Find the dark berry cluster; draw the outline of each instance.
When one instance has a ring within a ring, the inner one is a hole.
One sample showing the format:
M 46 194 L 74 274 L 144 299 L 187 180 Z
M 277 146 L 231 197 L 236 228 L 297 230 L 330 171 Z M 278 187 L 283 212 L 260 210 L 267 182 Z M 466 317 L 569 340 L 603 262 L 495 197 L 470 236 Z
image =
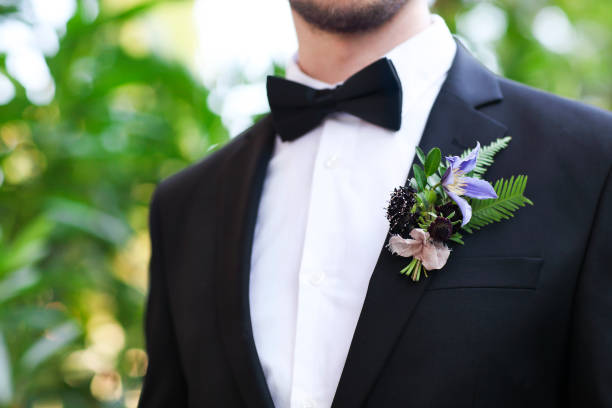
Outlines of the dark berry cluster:
M 453 222 L 462 220 L 462 214 L 458 205 L 451 201 L 443 205 L 437 206 L 435 208 L 437 213 L 441 215 L 442 217 L 449 218 L 450 221 Z M 451 217 L 448 216 L 454 212 L 454 215 Z
M 433 240 L 442 242 L 446 242 L 451 236 L 453 232 L 453 227 L 451 222 L 448 218 L 442 217 L 437 217 L 430 225 L 427 230 Z
M 402 186 L 393 190 L 387 209 L 387 218 L 390 224 L 390 234 L 397 234 L 407 239 L 411 230 L 416 227 L 417 224 L 418 214 L 413 214 L 411 211 L 416 201 L 415 196 L 415 190 L 409 186 Z

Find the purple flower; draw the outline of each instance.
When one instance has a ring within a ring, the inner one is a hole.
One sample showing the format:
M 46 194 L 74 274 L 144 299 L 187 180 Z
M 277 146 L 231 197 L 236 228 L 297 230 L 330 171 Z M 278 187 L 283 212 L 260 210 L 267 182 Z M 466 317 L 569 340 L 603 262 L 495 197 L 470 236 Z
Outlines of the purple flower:
M 487 181 L 471 177 L 464 176 L 468 173 L 473 170 L 476 164 L 480 148 L 479 141 L 474 149 L 469 155 L 463 159 L 457 156 L 452 156 L 446 157 L 449 166 L 442 178 L 441 182 L 442 186 L 450 198 L 458 205 L 463 217 L 462 226 L 466 225 L 470 221 L 472 214 L 471 206 L 460 196 L 465 196 L 480 199 L 489 199 L 498 197 L 492 186 Z

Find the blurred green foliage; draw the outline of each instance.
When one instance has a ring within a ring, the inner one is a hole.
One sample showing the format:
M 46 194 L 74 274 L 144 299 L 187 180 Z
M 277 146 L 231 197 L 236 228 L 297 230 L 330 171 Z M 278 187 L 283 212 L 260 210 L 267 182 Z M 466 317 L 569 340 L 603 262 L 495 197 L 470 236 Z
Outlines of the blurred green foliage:
M 463 35 L 479 57 L 484 55 L 478 51 L 490 47 L 498 57 L 501 74 L 514 80 L 570 98 L 577 99 L 608 110 L 612 109 L 612 7 L 608 0 L 510 0 L 479 1 L 475 0 L 436 0 L 435 11 L 444 17 L 452 31 Z M 486 26 L 496 14 L 480 13 L 471 30 L 460 30 L 462 20 L 477 8 L 497 8 L 505 19 L 506 29 L 498 39 L 488 44 L 483 44 L 466 34 L 479 31 L 478 25 Z M 553 52 L 534 37 L 535 22 L 544 23 L 545 19 L 549 23 L 540 25 L 546 37 L 566 49 L 562 52 Z M 568 19 L 569 27 L 564 26 L 563 18 Z M 562 18 L 552 19 L 560 14 Z
M 122 26 L 146 12 L 157 3 L 149 3 L 115 14 L 101 14 L 93 21 L 86 20 L 81 2 L 76 13 L 69 22 L 58 53 L 46 60 L 56 84 L 55 100 L 43 107 L 29 103 L 25 91 L 16 81 L 17 95 L 10 104 L 0 107 L 0 160 L 4 181 L 0 189 L 0 406 L 28 407 L 37 401 L 43 405 L 73 407 L 134 405 L 146 362 L 143 350 L 142 324 L 148 255 L 147 210 L 152 191 L 159 180 L 179 170 L 228 138 L 219 118 L 207 108 L 207 90 L 181 65 L 153 55 L 131 56 L 121 46 L 119 37 Z
M 146 295 L 149 246 L 147 231 L 147 207 L 156 183 L 223 144 L 229 138 L 220 118 L 207 107 L 208 92 L 187 69 L 175 61 L 148 53 L 134 53 L 120 44 L 121 29 L 162 2 L 149 1 L 119 12 L 102 12 L 92 20 L 87 14 L 84 4 L 95 0 L 81 0 L 60 41 L 59 53 L 46 59 L 57 90 L 52 102 L 41 107 L 30 102 L 23 87 L 13 79 L 17 92 L 12 102 L 0 107 L 0 407 L 130 407 L 135 405 L 146 364 L 142 331 L 143 307 Z M 507 27 L 499 38 L 484 46 L 473 40 L 475 51 L 491 49 L 499 56 L 499 69 L 508 77 L 570 97 L 586 100 L 605 108 L 612 108 L 612 33 L 609 0 L 558 1 L 507 0 L 488 3 L 504 13 Z M 531 24 L 541 10 L 554 4 L 564 10 L 583 41 L 566 54 L 551 52 L 533 38 Z M 444 16 L 454 32 L 466 16 L 483 2 L 439 0 L 434 10 Z M 15 1 L 0 5 L 0 19 L 13 19 L 22 1 Z M 8 76 L 4 55 L 0 55 L 0 72 Z

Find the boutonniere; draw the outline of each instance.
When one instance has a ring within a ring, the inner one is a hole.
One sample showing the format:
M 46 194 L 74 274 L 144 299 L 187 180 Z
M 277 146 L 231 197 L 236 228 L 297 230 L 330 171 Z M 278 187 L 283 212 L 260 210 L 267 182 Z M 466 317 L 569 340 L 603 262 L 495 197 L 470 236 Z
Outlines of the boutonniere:
M 527 175 L 512 176 L 508 179 L 499 179 L 492 185 L 482 178 L 488 166 L 493 165 L 495 154 L 508 146 L 511 137 L 503 137 L 482 148 L 477 141 L 476 148 L 467 150 L 460 156 L 447 156 L 443 162 L 440 148 L 433 148 L 426 154 L 417 146 L 417 156 L 422 165 L 413 164 L 414 177 L 410 179 L 408 185 L 399 187 L 392 192 L 387 209 L 387 218 L 390 224 L 390 236 L 388 248 L 392 253 L 412 259 L 399 273 L 410 276 L 413 281 L 419 281 L 422 272 L 426 278 L 429 271 L 441 269 L 446 263 L 450 254 L 449 244 L 454 243 L 463 245 L 463 234 L 473 232 L 488 224 L 510 218 L 518 208 L 533 203 L 524 194 L 527 182 Z

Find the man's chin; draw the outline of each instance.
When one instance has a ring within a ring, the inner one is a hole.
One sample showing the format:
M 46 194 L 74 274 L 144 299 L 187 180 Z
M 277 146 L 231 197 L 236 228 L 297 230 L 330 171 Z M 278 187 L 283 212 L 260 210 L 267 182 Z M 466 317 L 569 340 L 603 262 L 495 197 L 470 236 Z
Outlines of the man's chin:
M 350 34 L 375 30 L 383 25 L 393 17 L 409 0 L 289 0 L 291 8 L 308 23 L 321 30 L 329 32 Z

